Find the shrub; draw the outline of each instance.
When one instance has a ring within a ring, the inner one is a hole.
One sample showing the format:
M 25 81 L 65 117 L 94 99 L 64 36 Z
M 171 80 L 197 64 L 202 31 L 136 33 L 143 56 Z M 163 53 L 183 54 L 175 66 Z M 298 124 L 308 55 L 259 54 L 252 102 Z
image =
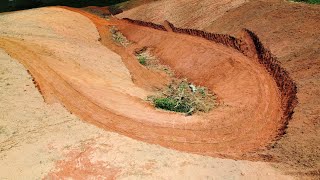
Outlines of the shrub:
M 166 110 L 178 112 L 186 113 L 186 115 L 191 115 L 197 111 L 202 112 L 209 112 L 216 104 L 216 99 L 215 95 L 211 93 L 204 87 L 196 86 L 190 83 L 186 80 L 174 80 L 160 95 L 148 97 L 153 103 L 156 108 L 160 108 Z
M 147 57 L 140 54 L 140 55 L 137 56 L 137 58 L 140 64 L 145 65 L 147 65 Z
M 161 98 L 155 98 L 153 101 L 155 105 L 155 107 L 168 110 L 173 111 L 175 111 L 175 107 L 177 103 L 176 100 L 175 100 L 171 98 L 163 98 L 159 97 Z

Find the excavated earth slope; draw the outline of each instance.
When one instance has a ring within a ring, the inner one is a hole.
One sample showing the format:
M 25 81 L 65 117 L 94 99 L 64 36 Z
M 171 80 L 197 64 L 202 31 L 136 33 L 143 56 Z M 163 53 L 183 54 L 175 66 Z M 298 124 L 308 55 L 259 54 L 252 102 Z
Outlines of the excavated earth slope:
M 153 78 L 164 75 L 152 72 L 140 65 L 131 53 L 131 48 L 125 49 L 114 44 L 109 38 L 107 25 L 105 20 L 99 19 L 94 20 L 95 25 L 100 23 L 99 28 L 101 35 L 106 35 L 101 39 L 103 44 L 109 45 L 117 54 L 102 46 L 99 41 L 99 35 L 93 23 L 85 17 L 73 12 L 58 8 L 43 8 L 0 15 L 0 44 L 1 48 L 0 55 L 1 64 L 0 69 L 0 119 L 0 179 L 18 179 L 22 177 L 30 179 L 37 179 L 45 177 L 45 179 L 66 179 L 70 178 L 81 179 L 103 178 L 132 179 L 174 179 L 189 178 L 193 179 L 220 178 L 247 178 L 270 179 L 270 177 L 279 179 L 291 177 L 281 175 L 279 171 L 262 162 L 237 161 L 196 155 L 163 148 L 159 146 L 137 141 L 93 126 L 88 123 L 80 122 L 76 116 L 104 127 L 108 130 L 117 130 L 116 127 L 130 128 L 129 122 L 120 118 L 124 114 L 114 115 L 117 108 L 110 108 L 110 114 L 105 118 L 99 115 L 108 112 L 109 104 L 103 105 L 114 99 L 118 102 L 133 103 L 140 104 L 153 87 L 167 82 Z M 40 95 L 32 85 L 31 77 L 16 60 L 24 65 L 35 79 L 36 84 L 48 103 L 59 101 L 76 115 L 70 115 L 60 104 L 46 105 Z M 120 123 L 115 126 L 107 127 L 97 121 L 103 122 Z M 123 134 L 128 135 L 137 131 L 128 128 Z M 239 53 L 239 61 L 248 60 Z M 120 27 L 122 22 L 111 22 Z M 139 76 L 144 75 L 148 77 L 147 81 Z M 271 80 L 270 87 L 271 91 L 274 84 Z M 155 109 L 148 107 L 153 114 Z M 137 129 L 142 130 L 146 123 Z M 225 47 L 221 46 L 221 50 L 225 51 Z M 123 106 L 125 110 L 131 107 Z M 277 129 L 269 130 L 275 133 Z M 227 52 L 235 53 L 232 49 Z M 129 24 L 123 22 L 124 27 Z M 197 42 L 199 38 L 192 38 Z
M 161 23 L 165 20 L 172 22 L 179 27 L 183 27 L 200 29 L 209 26 L 215 20 L 222 16 L 228 11 L 234 8 L 241 6 L 249 0 L 221 0 L 217 1 L 207 0 L 181 0 L 177 1 L 165 0 L 161 0 L 159 1 L 149 2 L 141 6 L 129 10 L 117 15 L 119 18 L 123 18 L 127 17 L 135 19 L 147 21 L 151 21 L 157 23 Z M 208 16 L 208 11 L 210 13 Z
M 254 0 L 248 1 L 236 7 L 232 7 L 230 1 L 227 9 L 221 13 L 222 15 L 217 18 L 216 13 L 220 8 L 219 6 L 211 6 L 210 10 L 199 13 L 185 9 L 186 13 L 182 14 L 178 17 L 174 15 L 180 12 L 176 2 L 170 1 L 161 1 L 155 2 L 138 7 L 118 15 L 118 17 L 135 19 L 157 23 L 161 23 L 165 20 L 168 20 L 179 27 L 188 28 L 195 28 L 211 32 L 229 34 L 239 37 L 239 33 L 244 27 L 253 31 L 259 36 L 262 43 L 267 46 L 278 59 L 296 83 L 298 88 L 297 95 L 299 103 L 295 109 L 292 119 L 289 123 L 284 136 L 273 147 L 270 151 L 264 152 L 272 156 L 277 160 L 296 168 L 296 170 L 305 174 L 313 176 L 319 176 L 320 149 L 319 145 L 320 141 L 320 122 L 319 117 L 320 111 L 320 100 L 319 96 L 320 92 L 320 31 L 320 6 L 279 0 Z M 193 0 L 185 0 L 178 2 L 186 5 Z M 165 8 L 159 8 L 162 2 L 166 2 Z M 210 21 L 204 22 L 202 17 L 210 18 Z M 156 19 L 152 14 L 161 14 Z M 143 17 L 140 12 L 145 12 Z
M 253 152 L 259 149 L 263 149 L 279 134 L 279 130 L 283 124 L 280 94 L 275 81 L 269 74 L 265 68 L 257 62 L 230 48 L 200 38 L 187 35 L 165 32 L 135 25 L 122 21 L 108 21 L 100 19 L 85 12 L 78 11 L 91 19 L 98 28 L 103 43 L 107 42 L 108 27 L 117 26 L 128 38 L 136 43 L 124 52 L 129 58 L 135 48 L 146 46 L 152 47 L 162 62 L 170 66 L 178 76 L 187 77 L 192 82 L 206 86 L 217 94 L 222 104 L 208 114 L 198 114 L 187 117 L 183 115 L 154 109 L 150 104 L 145 101 L 150 89 L 158 83 L 164 83 L 151 76 L 136 73 L 140 71 L 152 73 L 142 66 L 133 66 L 126 60 L 122 60 L 120 56 L 99 45 L 99 34 L 85 29 L 80 30 L 73 29 L 72 22 L 76 20 L 63 19 L 48 21 L 38 27 L 50 31 L 57 32 L 55 36 L 46 37 L 36 32 L 29 32 L 27 28 L 22 28 L 18 25 L 33 26 L 32 21 L 43 17 L 41 13 L 31 19 L 21 19 L 13 13 L 2 17 L 1 22 L 6 23 L 13 19 L 18 23 L 12 25 L 8 24 L 0 31 L 7 36 L 1 38 L 1 47 L 27 67 L 35 79 L 39 88 L 47 102 L 59 101 L 69 110 L 85 120 L 93 123 L 108 130 L 114 131 L 141 140 L 180 150 L 206 155 L 238 158 L 257 157 Z M 81 48 L 89 49 L 93 56 L 86 56 L 81 54 Z M 61 9 L 51 8 L 52 13 L 72 13 Z M 131 64 L 138 64 L 134 59 Z M 48 19 L 54 16 L 44 16 Z

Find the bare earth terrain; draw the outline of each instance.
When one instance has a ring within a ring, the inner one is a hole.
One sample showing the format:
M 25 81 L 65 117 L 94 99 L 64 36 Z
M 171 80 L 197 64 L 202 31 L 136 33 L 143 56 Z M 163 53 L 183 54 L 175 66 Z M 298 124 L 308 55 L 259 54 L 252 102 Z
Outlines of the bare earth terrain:
M 117 16 L 123 18 L 128 17 L 134 19 L 149 21 L 161 24 L 164 20 L 168 20 L 179 27 L 202 29 L 211 32 L 229 34 L 240 37 L 241 28 L 248 28 L 257 34 L 265 45 L 277 56 L 282 65 L 289 73 L 298 86 L 298 104 L 284 136 L 269 150 L 265 154 L 270 154 L 275 159 L 286 164 L 285 170 L 290 171 L 294 174 L 299 173 L 310 175 L 315 177 L 319 177 L 320 161 L 320 88 L 319 84 L 320 74 L 320 18 L 320 6 L 279 0 L 235 1 L 224 0 L 219 2 L 227 10 L 220 12 L 221 6 L 212 6 L 206 12 L 198 13 L 198 10 L 193 9 L 192 0 L 186 0 L 184 1 L 165 1 L 168 3 L 154 2 L 138 7 L 120 14 Z M 180 12 L 180 8 L 182 4 L 187 7 L 184 14 L 177 16 L 174 15 Z M 209 22 L 204 20 L 203 16 L 210 20 Z M 208 3 L 212 1 L 201 1 L 204 3 Z M 235 7 L 233 4 L 239 4 Z
M 319 178 L 320 157 L 319 152 L 319 79 L 320 65 L 319 61 L 320 33 L 316 29 L 318 24 L 319 7 L 279 1 L 220 1 L 216 3 L 191 1 L 163 1 L 152 2 L 129 10 L 117 16 L 154 22 L 162 24 L 164 20 L 169 20 L 179 27 L 194 28 L 240 36 L 240 31 L 243 26 L 254 31 L 279 59 L 298 86 L 298 104 L 285 132 L 282 128 L 286 125 L 284 110 L 281 104 L 283 97 L 274 78 L 270 74 L 257 60 L 224 45 L 186 34 L 158 30 L 115 18 L 104 19 L 82 10 L 64 7 L 52 7 L 0 14 L 0 179 L 63 179 L 266 179 Z M 216 93 L 220 105 L 208 113 L 197 113 L 191 116 L 155 109 L 146 99 L 169 82 L 171 77 L 163 72 L 153 70 L 139 64 L 134 54 L 139 49 L 148 47 L 161 63 L 169 66 L 177 77 L 186 78 L 194 84 L 207 87 Z M 115 26 L 131 43 L 126 47 L 122 47 L 113 41 L 109 30 Z M 299 18 L 291 19 L 284 14 L 288 11 Z M 240 23 L 236 20 L 242 16 L 244 20 Z M 303 26 L 293 22 L 303 22 Z M 277 21 L 280 16 L 283 21 Z M 208 15 L 208 11 L 215 12 Z
M 60 178 L 89 179 L 87 178 L 118 179 L 166 179 L 187 178 L 195 179 L 220 178 L 258 178 L 267 179 L 271 177 L 282 178 L 290 178 L 283 175 L 267 163 L 243 161 L 226 160 L 184 153 L 130 139 L 124 136 L 109 132 L 84 122 L 67 112 L 61 105 L 56 103 L 49 105 L 45 102 L 33 84 L 32 79 L 23 66 L 14 57 L 19 57 L 19 53 L 23 53 L 24 57 L 35 56 L 29 59 L 21 58 L 31 62 L 39 57 L 42 62 L 56 61 L 60 59 L 59 63 L 68 63 L 79 68 L 85 67 L 89 72 L 91 68 L 99 68 L 103 65 L 112 66 L 117 64 L 117 70 L 123 67 L 120 56 L 103 47 L 97 40 L 98 34 L 93 25 L 89 20 L 78 14 L 59 8 L 41 8 L 43 9 L 31 10 L 1 16 L 1 27 L 7 27 L 1 30 L 1 46 L 9 51 L 10 57 L 5 51 L 1 50 L 1 159 L 1 179 L 19 179 L 24 176 L 30 179 L 46 178 L 44 179 Z M 13 26 L 9 24 L 4 26 L 6 19 L 21 19 L 29 26 L 21 29 L 18 22 Z M 65 21 L 72 21 L 74 26 L 61 30 L 66 23 Z M 49 14 L 48 20 L 37 21 L 37 15 L 39 19 L 44 14 Z M 117 75 L 123 79 L 121 83 L 125 83 L 126 71 L 124 68 L 124 74 Z M 91 63 L 99 63 L 104 59 L 107 63 L 103 63 L 99 66 L 93 67 Z M 51 25 L 50 16 L 60 20 Z M 42 49 L 35 54 L 26 49 L 36 50 L 36 47 Z M 71 64 L 72 61 L 65 61 L 69 59 L 76 59 L 79 64 Z M 77 51 L 77 47 L 82 45 L 87 47 Z M 54 51 L 56 46 L 65 51 Z M 17 43 L 11 49 L 10 43 Z M 32 12 L 33 18 L 27 18 Z M 82 62 L 84 58 L 90 63 Z M 91 51 L 97 50 L 93 56 Z M 99 48 L 105 49 L 98 52 Z M 75 48 L 68 51 L 67 48 Z M 105 73 L 101 70 L 101 76 Z M 129 79 L 126 85 L 130 85 Z

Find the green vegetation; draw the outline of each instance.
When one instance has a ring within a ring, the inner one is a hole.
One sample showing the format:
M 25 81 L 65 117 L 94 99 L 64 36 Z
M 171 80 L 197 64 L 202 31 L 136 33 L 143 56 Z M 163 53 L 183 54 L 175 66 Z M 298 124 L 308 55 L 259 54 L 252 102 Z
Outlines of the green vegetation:
M 138 57 L 137 58 L 140 64 L 145 65 L 147 65 L 147 57 L 141 54 L 136 56 Z
M 168 66 L 164 65 L 161 64 L 158 59 L 154 56 L 149 48 L 145 47 L 144 47 L 141 49 L 136 51 L 135 54 L 140 64 L 144 65 L 145 66 L 150 69 L 157 71 L 161 71 L 164 72 L 171 77 L 175 76 L 174 75 L 174 74 Z
M 134 52 L 139 63 L 147 67 L 147 68 L 159 71 L 162 71 L 174 79 L 166 88 L 158 92 L 158 95 L 150 96 L 149 95 L 148 100 L 152 102 L 155 107 L 158 108 L 170 111 L 184 113 L 187 115 L 191 115 L 197 112 L 208 112 L 216 106 L 216 99 L 215 95 L 211 93 L 204 87 L 194 85 L 185 80 L 178 79 L 174 78 L 174 74 L 168 66 L 162 65 L 156 57 L 152 55 L 151 51 L 148 47 L 144 47 Z
M 135 52 L 135 54 L 140 64 L 144 65 L 145 66 L 150 66 L 155 59 L 148 50 L 147 47 L 145 47 L 140 50 Z
M 129 39 L 128 41 L 127 38 L 114 26 L 113 25 L 110 29 L 110 31 L 112 35 L 112 39 L 117 43 L 125 47 L 129 45 L 130 43 Z
M 293 0 L 291 1 L 298 2 L 303 2 L 311 4 L 320 4 L 320 0 Z
M 154 96 L 150 96 L 148 99 L 153 103 L 156 108 L 177 112 L 185 113 L 187 115 L 191 115 L 197 112 L 208 112 L 216 106 L 216 96 L 208 91 L 205 87 L 196 86 L 190 83 L 186 80 L 174 80 L 160 95 Z

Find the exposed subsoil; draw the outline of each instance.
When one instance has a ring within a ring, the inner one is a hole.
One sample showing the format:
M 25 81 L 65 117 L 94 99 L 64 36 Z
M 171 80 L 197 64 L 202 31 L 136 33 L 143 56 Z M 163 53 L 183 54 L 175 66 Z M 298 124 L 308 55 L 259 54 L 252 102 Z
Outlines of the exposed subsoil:
M 141 19 L 139 8 L 148 8 L 149 14 L 143 17 L 145 21 L 162 22 L 167 19 L 181 27 L 191 27 L 235 35 L 239 35 L 240 29 L 247 28 L 254 31 L 278 58 L 298 86 L 298 94 L 299 103 L 285 133 L 284 137 L 277 141 L 287 122 L 283 119 L 282 95 L 275 80 L 266 69 L 253 58 L 248 57 L 234 49 L 197 37 L 158 30 L 133 24 L 126 21 L 114 19 L 108 21 L 79 9 L 64 8 L 79 13 L 90 19 L 100 34 L 93 32 L 79 33 L 67 29 L 74 23 L 67 20 L 62 27 L 57 25 L 55 21 L 43 23 L 39 28 L 49 32 L 52 26 L 55 35 L 48 35 L 40 33 L 33 37 L 32 31 L 20 34 L 16 27 L 8 25 L 1 35 L 0 47 L 24 65 L 33 77 L 38 88 L 48 103 L 60 102 L 70 111 L 82 119 L 110 131 L 116 132 L 143 141 L 178 150 L 204 155 L 236 159 L 259 160 L 283 162 L 298 169 L 290 173 L 315 177 L 319 176 L 319 91 L 320 56 L 319 51 L 320 46 L 319 21 L 316 17 L 320 14 L 319 7 L 273 0 L 272 2 L 262 1 L 222 1 L 209 7 L 221 10 L 214 13 L 212 21 L 208 22 L 204 12 L 194 11 L 190 19 L 176 19 L 189 11 L 181 10 L 179 16 L 175 18 L 169 14 L 153 19 L 158 12 L 157 2 L 141 6 L 118 16 Z M 155 109 L 145 101 L 146 97 L 156 90 L 165 86 L 171 79 L 163 72 L 153 71 L 139 64 L 134 55 L 134 51 L 143 47 L 150 47 L 162 63 L 170 66 L 178 77 L 186 77 L 195 84 L 207 87 L 216 93 L 221 103 L 219 107 L 207 114 L 200 113 L 190 117 Z M 133 44 L 126 48 L 118 46 L 112 41 L 109 30 L 110 26 L 116 26 Z M 58 162 L 60 166 L 74 169 L 79 152 L 69 154 L 71 160 Z M 120 172 L 118 169 L 105 167 L 98 163 L 92 165 L 110 171 L 103 176 L 112 178 Z M 85 52 L 96 55 L 86 59 L 77 59 L 81 53 L 81 48 L 91 49 Z M 47 178 L 62 177 L 66 174 L 70 175 L 70 170 L 64 169 L 65 171 L 51 173 Z M 171 10 L 176 9 L 180 2 L 174 2 L 165 6 Z M 88 148 L 88 153 L 84 158 L 84 162 L 91 163 L 87 158 L 93 149 Z M 85 172 L 102 174 L 95 169 L 86 169 Z M 65 48 L 63 53 L 72 51 L 72 53 L 62 56 L 61 45 Z M 77 178 L 77 173 L 84 173 L 75 171 L 72 177 Z M 105 61 L 98 61 L 102 56 Z M 106 48 L 100 47 L 101 42 Z M 207 2 L 203 1 L 201 8 Z M 18 21 L 22 20 L 12 15 Z M 60 33 L 64 36 L 54 36 Z M 64 37 L 70 40 L 64 42 Z M 94 34 L 87 38 L 90 33 Z
M 6 51 L 0 51 L 1 69 L 0 80 L 1 94 L 1 132 L 0 153 L 1 163 L 0 174 L 1 178 L 17 179 L 23 177 L 34 179 L 41 177 L 50 178 L 124 178 L 166 179 L 189 178 L 193 179 L 214 178 L 290 178 L 282 175 L 267 163 L 229 160 L 180 152 L 137 141 L 90 125 L 91 123 L 110 131 L 114 131 L 141 140 L 185 151 L 214 156 L 254 159 L 260 158 L 258 148 L 265 148 L 277 135 L 282 123 L 282 111 L 277 84 L 263 66 L 233 49 L 199 38 L 181 34 L 168 33 L 119 21 L 93 20 L 95 24 L 80 14 L 59 8 L 44 8 L 0 15 L 1 33 L 0 47 Z M 196 83 L 204 84 L 217 93 L 223 103 L 216 109 L 208 114 L 200 114 L 190 117 L 155 109 L 144 100 L 155 89 L 166 84 L 168 77 L 163 73 L 153 72 L 138 64 L 132 53 L 136 48 L 158 42 L 161 37 L 166 44 L 176 49 L 168 53 L 165 44 L 153 45 L 154 52 L 161 61 L 170 64 L 172 56 L 172 67 L 178 75 L 187 77 Z M 126 49 L 116 46 L 107 33 L 109 26 L 115 25 L 132 40 L 138 38 L 134 45 Z M 45 104 L 32 85 L 31 78 L 21 65 L 17 64 L 14 59 L 22 63 L 33 77 L 46 102 L 53 105 Z M 81 122 L 74 116 L 69 114 L 55 102 L 59 102 L 70 111 L 88 123 Z M 97 31 L 95 25 L 106 32 L 106 36 L 102 38 Z M 192 67 L 181 62 L 179 56 L 185 61 L 190 63 L 194 62 Z M 110 42 L 110 48 L 103 47 L 99 41 L 105 43 Z M 216 67 L 220 76 L 207 66 Z M 191 70 L 202 67 L 203 71 L 198 73 Z M 125 27 L 130 27 L 133 31 L 126 32 Z M 251 110 L 253 106 L 262 112 Z M 109 49 L 115 49 L 121 56 Z M 219 116 L 226 118 L 219 122 Z M 147 74 L 139 74 L 140 69 Z M 221 138 L 216 140 L 213 134 Z M 150 37 L 150 31 L 155 37 Z M 176 67 L 180 63 L 181 69 Z M 219 68 L 226 70 L 221 72 Z
M 260 156 L 258 150 L 264 149 L 278 134 L 278 130 L 282 125 L 282 114 L 279 94 L 276 83 L 263 66 L 234 50 L 206 40 L 190 36 L 164 32 L 130 24 L 124 21 L 106 21 L 81 10 L 81 14 L 86 15 L 98 28 L 102 43 L 110 37 L 108 26 L 117 26 L 130 40 L 135 42 L 134 47 L 126 49 L 128 59 L 124 58 L 123 61 L 131 73 L 135 83 L 140 87 L 153 87 L 157 84 L 163 84 L 158 76 L 144 67 L 139 65 L 136 60 L 132 60 L 132 66 L 129 61 L 135 47 L 149 46 L 153 48 L 155 53 L 161 62 L 170 66 L 178 76 L 186 77 L 192 82 L 207 87 L 215 92 L 223 104 L 208 114 L 200 114 L 189 117 L 183 115 L 157 110 L 144 101 L 145 95 L 149 89 L 136 91 L 132 85 L 127 86 L 125 82 L 120 83 L 113 77 L 103 77 L 98 75 L 92 75 L 80 67 L 76 70 L 70 71 L 69 61 L 44 61 L 33 52 L 43 51 L 41 46 L 23 43 L 19 40 L 5 39 L 1 46 L 14 57 L 27 67 L 38 83 L 41 90 L 46 99 L 54 99 L 59 101 L 69 110 L 85 120 L 112 131 L 115 131 L 133 138 L 175 149 L 199 154 L 222 157 L 230 157 L 238 159 L 262 159 L 266 156 Z M 151 74 L 143 74 L 138 71 L 144 71 Z M 126 89 L 126 93 L 121 89 Z
M 278 58 L 284 68 L 286 69 L 297 85 L 298 91 L 297 95 L 299 103 L 295 109 L 292 119 L 289 123 L 284 135 L 272 148 L 264 152 L 284 164 L 286 170 L 295 174 L 298 173 L 313 177 L 319 177 L 320 153 L 319 145 L 320 141 L 319 112 L 320 107 L 319 96 L 320 89 L 319 85 L 320 73 L 320 34 L 319 27 L 320 6 L 301 3 L 297 3 L 280 0 L 276 0 L 268 1 L 264 0 L 254 1 L 243 1 L 240 6 L 233 6 L 229 1 L 218 1 L 225 4 L 225 9 L 221 11 L 219 6 L 211 6 L 208 11 L 203 11 L 199 13 L 188 5 L 192 6 L 192 0 L 186 0 L 182 2 L 163 1 L 155 2 L 138 7 L 118 15 L 118 17 L 125 18 L 129 18 L 152 22 L 160 24 L 165 20 L 168 20 L 179 27 L 203 29 L 210 32 L 230 34 L 236 36 L 240 36 L 241 28 L 247 28 L 255 32 L 261 40 Z M 180 8 L 182 3 L 187 7 L 183 13 Z M 210 21 L 206 21 L 209 17 Z M 295 170 L 291 170 L 292 166 Z

